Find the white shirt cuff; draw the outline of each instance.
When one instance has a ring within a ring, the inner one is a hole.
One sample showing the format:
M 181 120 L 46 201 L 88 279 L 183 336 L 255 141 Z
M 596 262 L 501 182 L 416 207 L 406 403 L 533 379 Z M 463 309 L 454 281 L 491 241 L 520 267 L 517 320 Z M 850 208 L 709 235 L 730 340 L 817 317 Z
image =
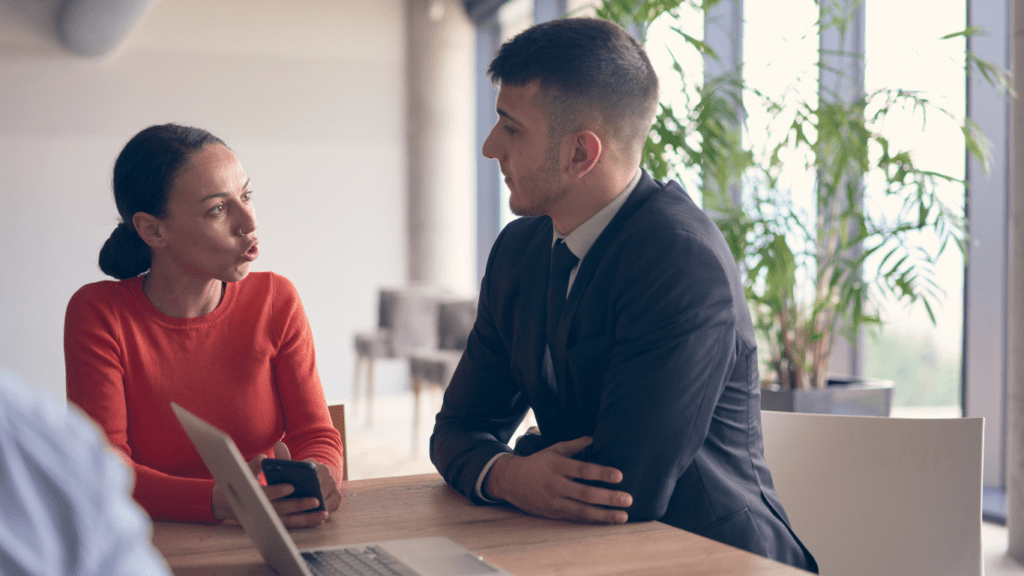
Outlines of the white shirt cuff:
M 476 496 L 485 502 L 490 503 L 498 503 L 502 501 L 498 500 L 493 500 L 484 496 L 482 490 L 484 481 L 491 468 L 496 461 L 498 459 L 504 456 L 509 456 L 512 454 L 508 452 L 500 452 L 492 457 L 483 468 L 475 484 L 475 492 Z

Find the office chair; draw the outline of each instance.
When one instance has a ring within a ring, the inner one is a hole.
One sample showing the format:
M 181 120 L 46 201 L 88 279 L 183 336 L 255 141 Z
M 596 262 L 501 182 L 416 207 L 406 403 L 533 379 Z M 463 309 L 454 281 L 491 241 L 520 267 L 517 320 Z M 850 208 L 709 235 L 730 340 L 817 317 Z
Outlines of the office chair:
M 904 576 L 912 574 L 935 576 L 978 576 L 982 574 L 981 522 L 983 418 L 935 419 L 904 419 L 763 411 L 762 417 L 765 457 L 779 497 L 795 531 L 817 560 L 821 576 Z
M 343 460 L 342 481 L 347 481 L 349 476 L 348 471 L 348 458 L 349 448 L 347 443 L 346 434 L 345 415 L 344 404 L 328 405 L 329 411 L 333 426 L 339 432 L 343 450 Z
M 380 289 L 378 304 L 378 328 L 372 331 L 356 333 L 354 341 L 356 356 L 353 384 L 353 403 L 357 409 L 360 403 L 360 386 L 362 367 L 366 365 L 366 426 L 372 426 L 374 382 L 374 364 L 377 359 L 405 359 L 411 350 L 418 348 L 437 348 L 437 318 L 439 301 L 451 295 L 446 289 L 425 283 L 416 283 L 405 287 Z
M 410 370 L 414 395 L 414 407 L 412 449 L 413 457 L 417 455 L 420 423 L 420 397 L 424 388 L 430 388 L 444 390 L 449 383 L 459 362 L 476 318 L 477 306 L 477 299 L 457 299 L 453 298 L 440 302 L 438 309 L 437 336 L 438 347 L 434 348 L 420 347 L 409 352 Z

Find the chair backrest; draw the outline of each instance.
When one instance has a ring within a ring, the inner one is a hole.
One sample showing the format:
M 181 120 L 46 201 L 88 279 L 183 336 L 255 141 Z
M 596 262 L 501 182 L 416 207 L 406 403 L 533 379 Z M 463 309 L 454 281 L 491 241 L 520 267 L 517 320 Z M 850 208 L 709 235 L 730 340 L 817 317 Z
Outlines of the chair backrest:
M 379 327 L 390 330 L 391 345 L 396 356 L 404 357 L 412 350 L 418 348 L 436 349 L 438 345 L 438 320 L 439 306 L 441 302 L 453 296 L 447 288 L 425 283 L 415 283 L 407 286 L 396 288 L 381 288 L 379 295 Z
M 337 429 L 340 435 L 343 451 L 343 462 L 342 481 L 348 481 L 348 459 L 349 447 L 346 440 L 346 432 L 344 404 L 329 405 L 328 407 L 333 426 Z
M 933 576 L 978 576 L 982 574 L 981 523 L 983 418 L 937 419 L 904 419 L 793 413 L 764 411 L 762 415 L 765 456 L 779 497 L 791 521 L 793 529 L 817 559 L 822 576 L 877 576 L 919 574 Z
M 464 298 L 440 302 L 438 322 L 438 345 L 440 349 L 449 350 L 465 350 L 468 338 L 476 319 L 477 307 L 477 300 L 473 298 Z

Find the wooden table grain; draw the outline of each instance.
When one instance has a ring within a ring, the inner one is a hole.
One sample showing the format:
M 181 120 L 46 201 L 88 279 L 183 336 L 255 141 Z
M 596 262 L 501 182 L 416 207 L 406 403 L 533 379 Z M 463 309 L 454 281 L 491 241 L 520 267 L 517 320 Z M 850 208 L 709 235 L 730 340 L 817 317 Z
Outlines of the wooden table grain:
M 652 575 L 737 576 L 757 575 L 798 576 L 807 572 L 656 522 L 632 523 L 614 526 L 578 524 L 529 516 L 507 506 L 477 506 L 445 484 L 437 474 L 421 475 L 343 482 L 343 500 L 337 513 L 322 527 L 290 531 L 299 548 L 435 535 L 445 536 L 480 555 L 489 562 L 519 576 L 564 575 Z M 244 575 L 274 575 L 239 526 L 182 523 L 155 521 L 153 541 L 177 576 Z

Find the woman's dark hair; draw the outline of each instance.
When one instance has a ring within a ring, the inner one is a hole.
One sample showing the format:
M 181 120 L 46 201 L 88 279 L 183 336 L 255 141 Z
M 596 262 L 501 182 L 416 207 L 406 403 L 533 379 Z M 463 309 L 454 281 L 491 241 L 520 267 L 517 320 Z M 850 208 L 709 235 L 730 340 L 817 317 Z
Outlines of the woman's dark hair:
M 149 126 L 137 134 L 124 146 L 115 163 L 113 174 L 113 191 L 116 205 L 122 220 L 102 247 L 99 257 L 99 266 L 104 273 L 119 279 L 133 278 L 149 270 L 151 263 L 150 247 L 139 236 L 133 224 L 133 215 L 140 211 L 161 219 L 166 216 L 169 191 L 176 176 L 192 153 L 209 144 L 225 145 L 222 140 L 202 129 L 174 124 Z

